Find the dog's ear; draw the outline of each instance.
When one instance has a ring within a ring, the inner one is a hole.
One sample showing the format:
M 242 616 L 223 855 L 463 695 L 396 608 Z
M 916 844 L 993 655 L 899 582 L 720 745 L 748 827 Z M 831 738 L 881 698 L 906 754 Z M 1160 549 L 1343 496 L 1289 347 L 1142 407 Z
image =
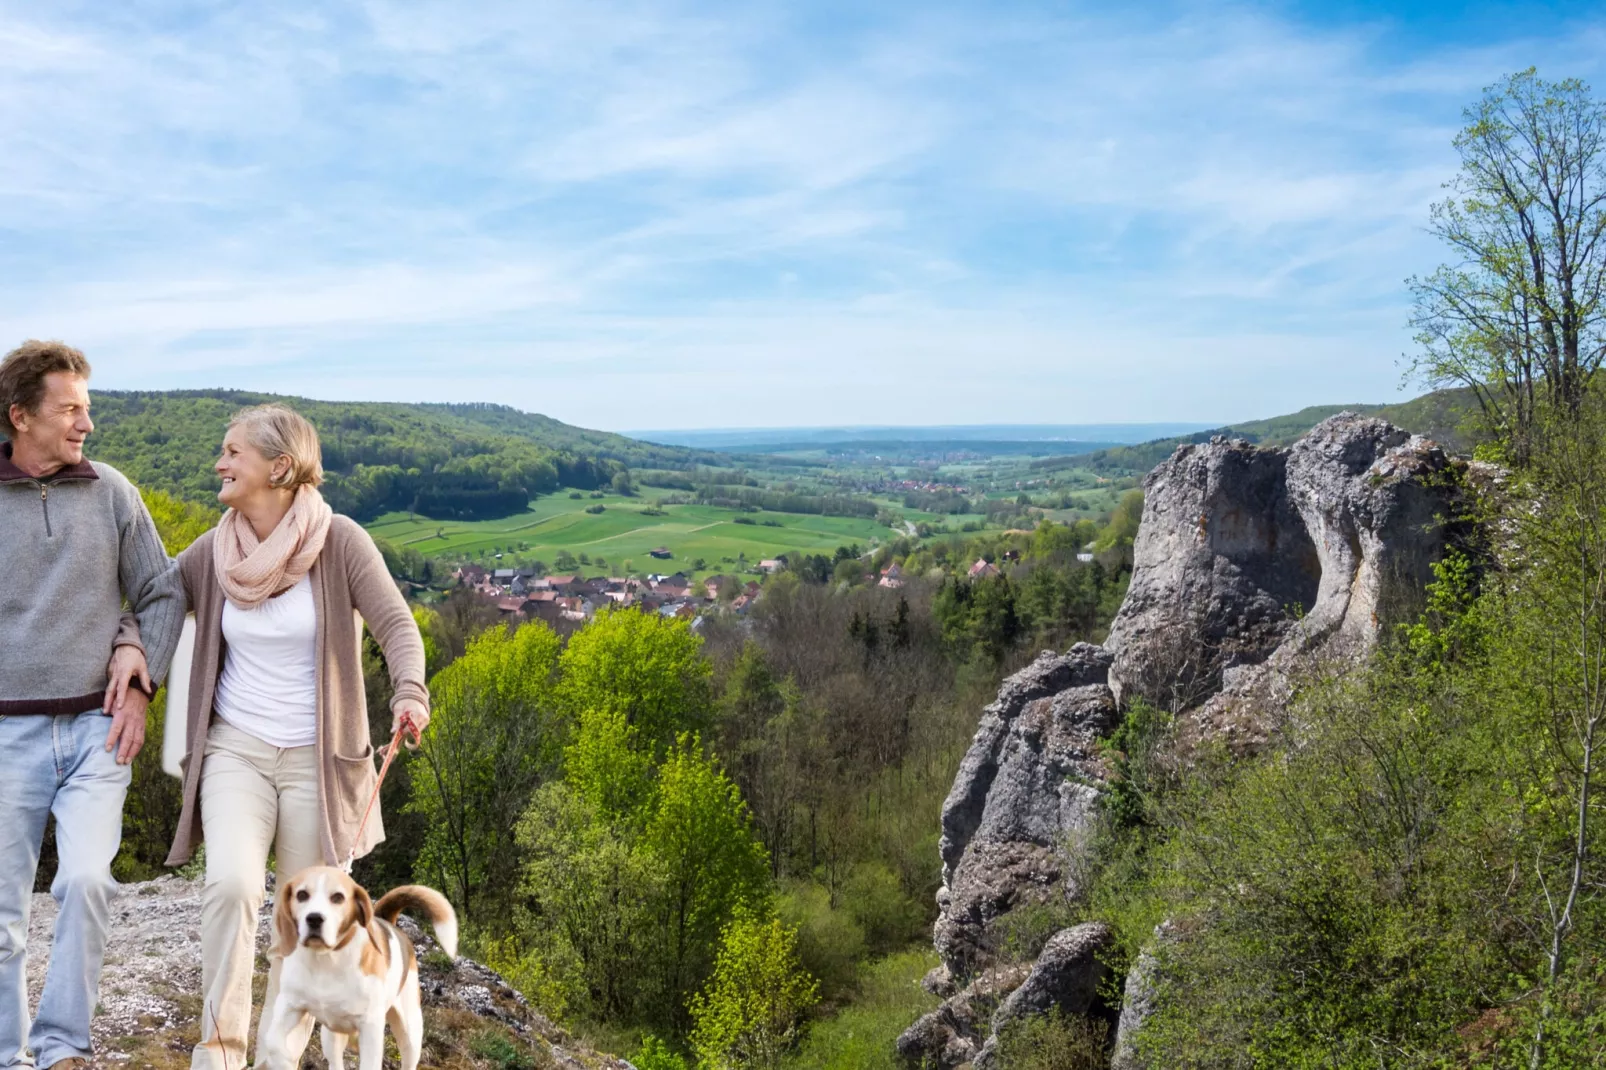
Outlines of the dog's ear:
M 293 911 L 295 881 L 285 881 L 276 891 L 274 917 L 277 940 L 270 953 L 286 958 L 293 953 L 299 942 L 298 926 Z
M 355 915 L 355 923 L 357 927 L 370 931 L 374 920 L 374 907 L 370 896 L 366 889 L 359 885 L 353 885 L 353 904 Z

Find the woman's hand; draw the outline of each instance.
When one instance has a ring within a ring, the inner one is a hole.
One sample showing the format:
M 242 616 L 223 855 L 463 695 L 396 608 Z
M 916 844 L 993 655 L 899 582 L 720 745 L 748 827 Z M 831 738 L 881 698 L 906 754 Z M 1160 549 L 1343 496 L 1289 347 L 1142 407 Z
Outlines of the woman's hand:
M 143 747 L 146 729 L 146 711 L 150 693 L 154 691 L 143 650 L 132 645 L 123 645 L 115 648 L 108 667 L 109 682 L 103 700 L 103 712 L 113 718 L 105 745 L 107 751 L 117 750 L 117 764 L 130 764 Z M 142 683 L 145 691 L 131 685 L 136 678 Z
M 107 668 L 108 684 L 103 699 L 103 709 L 106 714 L 115 716 L 123 707 L 132 682 L 137 678 L 143 686 L 144 695 L 148 699 L 156 691 L 149 676 L 147 661 L 143 650 L 134 645 L 120 645 L 115 648 Z
M 399 730 L 404 730 L 403 740 L 410 750 L 417 747 L 423 731 L 429 723 L 430 715 L 423 704 L 413 699 L 403 699 L 393 706 L 393 717 L 392 734 Z

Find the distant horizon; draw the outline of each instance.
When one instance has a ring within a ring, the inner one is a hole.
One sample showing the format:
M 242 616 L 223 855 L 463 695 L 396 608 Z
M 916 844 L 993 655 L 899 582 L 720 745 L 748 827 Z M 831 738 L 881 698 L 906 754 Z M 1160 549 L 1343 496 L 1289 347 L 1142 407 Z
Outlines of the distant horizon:
M 1121 422 L 1062 424 L 1020 423 L 946 424 L 800 425 L 796 426 L 627 429 L 614 432 L 630 438 L 659 444 L 711 449 L 762 444 L 831 445 L 858 442 L 912 442 L 935 441 L 978 442 L 1061 442 L 1077 445 L 1114 443 L 1129 444 L 1193 433 L 1227 425 L 1223 423 L 1159 421 L 1148 423 Z

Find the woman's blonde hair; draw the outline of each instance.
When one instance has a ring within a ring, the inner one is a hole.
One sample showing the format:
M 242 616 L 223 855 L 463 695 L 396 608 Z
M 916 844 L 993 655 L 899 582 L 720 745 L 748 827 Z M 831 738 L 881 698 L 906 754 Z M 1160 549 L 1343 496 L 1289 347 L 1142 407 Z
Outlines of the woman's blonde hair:
M 316 487 L 323 482 L 321 446 L 317 432 L 311 423 L 298 413 L 283 404 L 267 404 L 241 410 L 231 420 L 229 428 L 241 428 L 249 444 L 271 462 L 282 456 L 290 458 L 290 467 L 283 477 L 271 481 L 272 487 L 284 489 L 295 489 L 304 484 Z

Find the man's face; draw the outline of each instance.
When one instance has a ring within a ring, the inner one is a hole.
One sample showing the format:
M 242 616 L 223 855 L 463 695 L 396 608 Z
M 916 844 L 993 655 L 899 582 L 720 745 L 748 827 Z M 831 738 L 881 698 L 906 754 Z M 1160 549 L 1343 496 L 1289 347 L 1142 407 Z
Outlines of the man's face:
M 14 455 L 23 454 L 35 465 L 50 471 L 82 462 L 84 442 L 94 427 L 89 415 L 90 401 L 87 379 L 69 372 L 51 372 L 45 378 L 45 392 L 37 411 L 30 414 L 20 406 L 13 406 L 10 415 L 15 430 Z

